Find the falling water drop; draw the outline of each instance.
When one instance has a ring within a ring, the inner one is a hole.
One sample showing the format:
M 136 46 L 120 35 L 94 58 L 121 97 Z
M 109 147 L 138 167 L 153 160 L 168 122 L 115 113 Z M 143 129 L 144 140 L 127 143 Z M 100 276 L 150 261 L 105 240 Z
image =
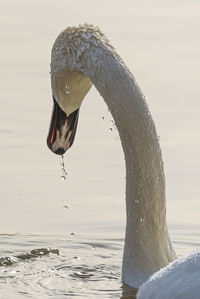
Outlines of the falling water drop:
M 64 204 L 64 209 L 65 211 L 69 210 L 69 206 L 65 205 Z
M 78 260 L 82 259 L 78 256 L 74 256 L 73 258 Z
M 64 158 L 63 154 L 61 157 L 60 155 L 60 164 L 62 173 L 61 177 L 61 181 L 65 181 L 67 176 L 67 171 L 65 169 Z

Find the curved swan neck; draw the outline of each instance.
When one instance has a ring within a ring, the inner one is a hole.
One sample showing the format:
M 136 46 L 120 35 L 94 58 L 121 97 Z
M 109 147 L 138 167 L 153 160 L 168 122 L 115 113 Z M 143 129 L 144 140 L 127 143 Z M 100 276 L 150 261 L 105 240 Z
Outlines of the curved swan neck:
M 107 104 L 112 114 L 119 132 L 125 157 L 126 169 L 126 208 L 127 220 L 123 262 L 123 281 L 129 285 L 137 288 L 154 272 L 166 265 L 174 258 L 174 254 L 168 234 L 166 223 L 165 192 L 165 183 L 161 153 L 155 126 L 144 98 L 134 78 L 126 66 L 105 37 L 98 28 L 88 25 L 82 25 L 82 26 L 66 29 L 57 39 L 53 47 L 51 68 L 53 73 L 58 73 L 64 69 L 71 71 L 78 71 L 84 74 L 95 86 Z
M 113 116 L 118 129 L 125 156 L 126 170 L 126 213 L 127 217 L 126 228 L 126 233 L 123 263 L 123 279 L 129 286 L 138 287 L 153 273 L 166 265 L 174 259 L 175 255 L 168 234 L 166 222 L 165 187 L 165 180 L 161 153 L 158 139 L 154 123 L 150 114 L 144 98 L 134 79 L 123 65 L 124 64 L 120 64 L 121 69 L 116 78 L 112 78 L 112 82 L 109 82 L 111 76 L 104 75 L 104 79 L 111 88 L 107 91 L 103 90 L 99 90 L 108 105 Z M 109 70 L 105 74 L 109 74 Z
M 166 265 L 173 260 L 175 256 L 168 234 L 166 222 L 165 189 L 165 179 L 163 169 L 163 165 L 159 143 L 154 123 L 145 100 L 135 80 L 121 59 L 114 52 L 112 56 L 110 52 L 104 59 L 105 63 L 100 68 L 96 68 L 95 72 L 89 73 L 87 67 L 82 69 L 98 90 L 107 104 L 112 114 L 119 132 L 125 157 L 126 169 L 126 213 L 127 217 L 123 264 L 123 281 L 129 285 L 134 287 L 138 287 L 153 273 Z

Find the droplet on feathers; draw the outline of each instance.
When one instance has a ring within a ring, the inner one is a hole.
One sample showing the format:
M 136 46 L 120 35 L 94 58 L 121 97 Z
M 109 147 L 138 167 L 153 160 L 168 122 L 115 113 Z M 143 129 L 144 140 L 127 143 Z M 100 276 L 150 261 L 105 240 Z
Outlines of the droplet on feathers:
M 95 250 L 95 246 L 93 245 L 91 245 L 91 249 L 94 250 Z
M 72 232 L 71 234 L 70 232 L 70 237 L 73 238 L 75 234 Z
M 113 127 L 116 128 L 116 124 L 115 124 L 114 120 L 111 120 Z
M 109 131 L 112 131 L 114 129 L 110 128 L 109 127 Z
M 144 222 L 144 219 L 142 218 L 140 218 L 140 222 Z
M 70 93 L 69 89 L 71 88 L 67 85 L 65 87 L 66 90 L 65 91 L 66 95 L 69 95 Z

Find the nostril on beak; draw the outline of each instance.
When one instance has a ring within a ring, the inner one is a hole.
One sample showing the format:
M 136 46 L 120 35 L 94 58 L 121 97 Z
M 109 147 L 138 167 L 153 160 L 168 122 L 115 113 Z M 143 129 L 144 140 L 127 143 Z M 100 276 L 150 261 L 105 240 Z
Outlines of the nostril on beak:
M 55 153 L 55 154 L 62 155 L 66 152 L 65 151 L 64 148 L 61 147 L 57 149 Z

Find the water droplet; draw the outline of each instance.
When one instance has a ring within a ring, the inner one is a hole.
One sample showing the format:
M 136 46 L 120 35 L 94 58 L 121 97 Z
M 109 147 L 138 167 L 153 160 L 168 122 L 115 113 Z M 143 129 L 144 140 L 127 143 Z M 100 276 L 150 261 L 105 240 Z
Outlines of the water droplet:
M 100 117 L 104 120 L 105 119 L 104 116 Z
M 72 258 L 80 260 L 80 257 L 76 256 L 75 256 Z
M 13 262 L 16 262 L 17 260 L 17 258 L 13 256 L 10 256 L 10 260 Z
M 60 164 L 62 172 L 61 180 L 64 181 L 66 180 L 67 174 L 66 170 L 65 169 L 64 158 L 63 154 L 61 157 L 60 155 Z
M 95 246 L 93 245 L 91 245 L 91 249 L 94 250 L 95 250 Z
M 68 91 L 65 92 L 67 96 L 68 95 L 71 93 Z
M 75 234 L 72 232 L 70 235 L 71 238 L 73 238 Z
M 140 218 L 140 222 L 144 222 L 145 220 L 142 218 Z
M 70 209 L 69 208 L 66 204 L 64 207 L 64 208 L 66 211 Z
M 113 127 L 116 128 L 116 124 L 115 124 L 114 120 L 111 120 Z
M 66 177 L 62 175 L 61 178 L 62 181 L 65 181 L 66 179 Z
M 17 271 L 14 270 L 10 271 L 10 274 L 16 274 L 16 272 Z
M 139 200 L 135 200 L 135 201 L 138 205 L 139 201 Z
M 110 128 L 109 127 L 109 131 L 112 131 L 114 129 Z

